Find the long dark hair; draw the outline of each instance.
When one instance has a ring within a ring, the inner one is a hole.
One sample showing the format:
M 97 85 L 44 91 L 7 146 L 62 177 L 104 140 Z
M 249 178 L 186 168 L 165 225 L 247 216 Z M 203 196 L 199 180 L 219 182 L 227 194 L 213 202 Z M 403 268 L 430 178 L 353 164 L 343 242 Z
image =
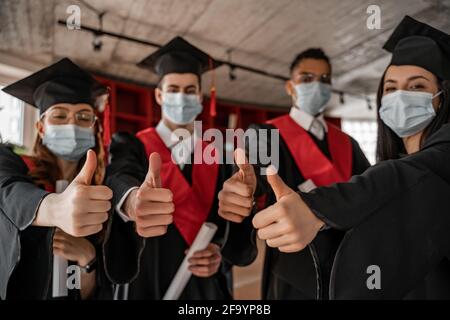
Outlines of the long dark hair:
M 380 161 L 399 158 L 403 154 L 407 154 L 402 138 L 398 137 L 379 117 L 379 111 L 384 90 L 384 82 L 387 69 L 386 69 L 382 76 L 381 80 L 378 87 L 377 96 L 377 119 L 378 127 L 377 150 L 377 161 Z M 434 133 L 439 130 L 442 126 L 450 121 L 450 81 L 439 81 L 439 91 L 444 91 L 441 95 L 441 101 L 440 108 L 436 111 L 436 115 L 430 124 L 425 129 L 422 135 L 420 143 L 420 147 L 422 147 L 425 141 Z

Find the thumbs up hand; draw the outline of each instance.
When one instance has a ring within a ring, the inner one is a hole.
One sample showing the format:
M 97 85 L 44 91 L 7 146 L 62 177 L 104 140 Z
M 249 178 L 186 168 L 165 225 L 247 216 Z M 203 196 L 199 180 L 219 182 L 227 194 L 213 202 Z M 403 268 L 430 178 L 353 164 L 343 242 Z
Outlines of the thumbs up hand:
M 268 171 L 267 179 L 273 190 L 276 196 L 277 200 L 275 204 L 256 214 L 253 220 L 253 225 L 258 231 L 258 235 L 260 239 L 265 240 L 269 247 L 278 248 L 282 252 L 296 252 L 304 249 L 307 245 L 313 241 L 318 232 L 323 227 L 324 222 L 317 218 L 310 209 L 304 202 L 299 195 L 286 185 L 273 168 L 269 168 Z
M 43 199 L 37 213 L 36 220 L 33 224 L 43 226 L 54 226 L 58 227 L 68 234 L 77 237 L 83 237 L 97 233 L 102 230 L 102 225 L 108 218 L 108 212 L 111 207 L 110 199 L 112 198 L 112 191 L 108 187 L 100 185 L 91 185 L 91 181 L 95 173 L 97 166 L 97 159 L 94 151 L 89 150 L 87 154 L 86 161 L 82 169 L 65 191 L 59 194 L 54 193 L 49 195 Z
M 219 199 L 219 208 L 218 212 L 221 217 L 227 220 L 238 223 L 242 222 L 244 218 L 250 215 L 253 205 L 253 195 L 255 191 L 257 181 L 253 166 L 249 164 L 246 158 L 245 153 L 242 149 L 235 149 L 235 161 L 240 170 L 236 173 L 224 183 L 223 188 L 219 193 L 218 197 Z
M 136 230 L 139 235 L 143 237 L 153 237 L 162 235 L 167 232 L 167 226 L 173 222 L 173 213 L 175 209 L 172 192 L 168 189 L 161 188 L 161 180 L 160 176 L 161 164 L 161 159 L 159 153 L 152 153 L 149 158 L 149 169 L 146 177 L 139 189 L 133 190 L 127 198 L 124 204 L 124 210 L 128 217 L 136 223 Z

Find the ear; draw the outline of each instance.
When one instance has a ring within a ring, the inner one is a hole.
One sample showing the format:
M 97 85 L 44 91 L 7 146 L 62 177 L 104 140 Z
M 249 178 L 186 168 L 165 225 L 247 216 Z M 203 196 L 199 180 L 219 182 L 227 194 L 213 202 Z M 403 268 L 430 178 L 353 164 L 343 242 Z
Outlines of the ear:
M 43 121 L 37 121 L 35 125 L 37 132 L 41 139 L 42 139 L 45 131 L 45 127 L 43 123 Z
M 295 93 L 294 90 L 293 85 L 291 80 L 287 80 L 285 83 L 285 90 L 288 95 L 294 98 Z
M 155 98 L 157 103 L 161 106 L 162 106 L 162 90 L 160 88 L 156 88 L 155 91 Z

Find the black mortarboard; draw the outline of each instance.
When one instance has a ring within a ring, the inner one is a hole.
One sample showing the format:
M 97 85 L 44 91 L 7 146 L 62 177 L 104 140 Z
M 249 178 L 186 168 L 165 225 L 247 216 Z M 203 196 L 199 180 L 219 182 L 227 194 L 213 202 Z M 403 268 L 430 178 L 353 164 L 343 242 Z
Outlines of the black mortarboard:
M 99 90 L 102 86 L 88 73 L 74 63 L 69 58 L 65 58 L 56 63 L 38 71 L 31 75 L 4 88 L 3 91 L 39 109 L 41 113 L 45 112 L 49 107 L 59 103 L 68 103 L 73 104 L 86 103 L 95 108 L 95 92 Z
M 206 53 L 191 44 L 181 37 L 177 36 L 159 49 L 147 57 L 138 64 L 138 67 L 149 68 L 161 78 L 165 75 L 171 73 L 191 73 L 195 74 L 200 78 L 203 73 L 216 68 L 221 64 L 213 59 Z
M 450 80 L 450 35 L 414 19 L 409 16 L 405 16 L 404 18 L 396 28 L 385 44 L 383 48 L 393 54 L 390 65 L 413 65 L 421 67 L 429 71 L 442 80 Z

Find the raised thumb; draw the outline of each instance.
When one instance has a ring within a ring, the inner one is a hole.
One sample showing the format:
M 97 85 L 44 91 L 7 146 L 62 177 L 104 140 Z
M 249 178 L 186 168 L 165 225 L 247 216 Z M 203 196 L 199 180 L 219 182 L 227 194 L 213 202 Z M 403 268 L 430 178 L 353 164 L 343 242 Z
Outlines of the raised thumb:
M 87 185 L 90 185 L 93 177 L 95 173 L 97 166 L 97 158 L 96 153 L 92 150 L 88 150 L 86 157 L 86 160 L 82 168 L 76 177 L 75 176 L 74 182 Z
M 287 186 L 278 174 L 275 168 L 271 166 L 269 166 L 266 172 L 267 174 L 267 180 L 275 194 L 277 201 L 281 199 L 283 197 L 294 192 L 291 188 Z
M 255 175 L 253 167 L 249 162 L 247 158 L 243 149 L 239 148 L 237 148 L 234 153 L 234 156 L 235 162 L 239 168 L 240 175 L 242 180 L 242 182 L 247 183 L 247 182 L 252 180 L 252 179 Z
M 147 175 L 145 180 L 147 185 L 153 188 L 161 188 L 161 180 L 160 176 L 161 166 L 161 158 L 159 154 L 160 153 L 155 152 L 150 155 L 149 160 L 149 167 Z

